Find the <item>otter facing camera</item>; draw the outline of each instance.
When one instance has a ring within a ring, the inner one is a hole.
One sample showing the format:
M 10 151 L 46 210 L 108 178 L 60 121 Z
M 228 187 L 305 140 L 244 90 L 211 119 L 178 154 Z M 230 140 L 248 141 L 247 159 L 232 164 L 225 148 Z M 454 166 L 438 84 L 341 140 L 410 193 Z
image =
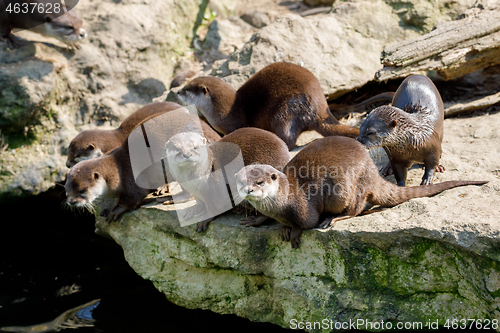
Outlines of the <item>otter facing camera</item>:
M 31 29 L 46 23 L 50 23 L 55 20 L 57 20 L 63 15 L 74 8 L 78 4 L 79 0 L 0 0 L 0 22 L 4 22 L 6 26 L 23 30 L 26 29 Z
M 168 171 L 165 158 L 164 144 L 173 136 L 179 132 L 187 130 L 203 133 L 199 119 L 194 120 L 180 121 L 181 116 L 190 112 L 185 108 L 178 109 L 162 114 L 147 121 L 136 127 L 129 135 L 128 140 L 130 160 L 134 178 L 137 185 L 142 188 L 151 189 L 160 187 L 173 180 Z
M 235 171 L 245 167 L 240 147 L 234 143 L 216 142 L 208 145 L 205 138 L 200 134 L 191 132 L 184 132 L 174 136 L 165 144 L 169 171 L 180 186 L 194 196 L 197 203 L 191 207 L 185 208 L 185 204 L 180 205 L 183 194 L 172 196 L 180 224 L 184 226 L 209 220 L 235 207 L 241 200 L 234 190 L 236 187 L 231 176 Z

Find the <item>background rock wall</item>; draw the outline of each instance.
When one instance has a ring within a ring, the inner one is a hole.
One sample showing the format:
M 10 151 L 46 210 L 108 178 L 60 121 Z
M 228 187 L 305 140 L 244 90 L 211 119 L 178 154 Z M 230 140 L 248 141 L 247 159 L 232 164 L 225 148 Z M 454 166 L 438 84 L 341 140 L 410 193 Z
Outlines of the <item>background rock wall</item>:
M 66 148 L 73 137 L 84 128 L 97 126 L 115 127 L 128 115 L 164 92 L 169 85 L 177 59 L 189 52 L 193 26 L 201 0 L 186 0 L 145 1 L 125 0 L 121 2 L 89 0 L 80 2 L 75 9 L 84 22 L 88 35 L 80 44 L 80 49 L 70 50 L 57 40 L 26 31 L 17 33 L 24 39 L 19 49 L 9 50 L 3 42 L 0 46 L 0 126 L 2 137 L 2 152 L 0 156 L 0 193 L 9 196 L 39 193 L 53 186 L 55 182 L 64 180 L 68 170 L 65 166 Z

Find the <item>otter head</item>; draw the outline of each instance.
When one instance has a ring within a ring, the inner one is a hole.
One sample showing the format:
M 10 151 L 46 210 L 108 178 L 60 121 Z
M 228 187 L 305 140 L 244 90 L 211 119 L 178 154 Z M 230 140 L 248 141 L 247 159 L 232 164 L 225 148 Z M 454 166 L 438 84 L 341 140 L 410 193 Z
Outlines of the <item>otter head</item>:
M 103 176 L 98 169 L 99 163 L 94 160 L 88 160 L 77 164 L 71 169 L 68 175 L 65 186 L 66 195 L 67 197 L 66 202 L 67 206 L 86 209 L 94 211 L 92 203 L 97 198 L 106 195 L 108 186 Z
M 77 163 L 84 160 L 93 159 L 99 157 L 103 155 L 103 153 L 99 147 L 97 147 L 96 143 L 89 139 L 94 136 L 89 136 L 87 131 L 84 131 L 76 136 L 71 142 L 68 148 L 66 166 L 69 168 L 71 168 Z
M 195 132 L 182 132 L 184 133 L 179 133 L 170 138 L 165 145 L 166 149 L 166 154 L 170 169 L 175 170 L 183 171 L 188 171 L 192 168 L 200 168 L 205 169 L 209 167 L 209 153 L 206 138 Z
M 177 96 L 179 100 L 187 105 L 195 105 L 197 109 L 201 111 L 206 109 L 212 106 L 209 87 L 209 83 L 215 79 L 219 80 L 221 79 L 206 77 L 199 77 L 192 80 L 185 85 L 182 89 L 177 92 Z
M 260 165 L 256 164 L 254 165 L 249 165 L 240 170 L 235 176 L 236 178 L 237 189 L 241 198 L 249 201 L 252 205 L 256 205 L 275 200 L 280 189 L 280 177 L 287 177 L 270 165 Z M 283 187 L 282 191 L 286 191 L 288 189 Z
M 43 35 L 56 38 L 67 44 L 72 44 L 81 40 L 87 36 L 86 30 L 82 28 L 82 21 L 76 14 L 73 9 L 62 15 L 58 16 L 55 14 L 46 14 L 43 18 L 45 23 L 34 27 L 32 30 Z
M 397 120 L 389 118 L 387 114 L 392 107 L 388 106 L 382 106 L 373 110 L 368 116 L 360 128 L 360 133 L 357 139 L 360 142 L 368 149 L 385 145 L 385 139 L 390 136 L 397 126 Z

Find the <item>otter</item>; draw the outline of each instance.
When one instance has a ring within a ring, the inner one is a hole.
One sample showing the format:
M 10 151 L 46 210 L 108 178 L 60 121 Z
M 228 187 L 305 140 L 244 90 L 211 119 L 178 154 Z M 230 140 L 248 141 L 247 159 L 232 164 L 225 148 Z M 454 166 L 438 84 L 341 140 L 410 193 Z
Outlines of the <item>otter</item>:
M 219 133 L 228 134 L 241 127 L 256 127 L 273 132 L 285 142 L 290 150 L 294 148 L 298 135 L 304 131 L 315 130 L 324 136 L 337 135 L 343 135 L 355 138 L 359 133 L 359 129 L 341 124 L 331 113 L 318 80 L 308 69 L 295 64 L 284 62 L 278 62 L 266 66 L 251 77 L 237 91 L 223 80 L 216 77 L 199 77 L 190 81 L 177 93 L 178 99 L 188 104 L 194 104 L 207 120 Z
M 407 175 L 407 171 L 414 163 L 423 163 L 425 170 L 421 185 L 428 185 L 432 183 L 435 171 L 444 171 L 444 167 L 438 164 L 442 153 L 442 148 L 444 116 L 444 106 L 438 90 L 430 79 L 421 75 L 412 75 L 405 79 L 398 88 L 393 98 L 392 106 L 380 106 L 372 111 L 361 126 L 358 140 L 368 148 L 382 146 L 387 154 L 398 185 L 405 186 Z
M 186 81 L 192 77 L 197 74 L 197 72 L 193 70 L 185 69 L 187 70 L 183 70 L 176 74 L 176 75 L 172 80 L 170 84 L 170 89 L 178 87 L 182 85 Z
M 66 202 L 69 206 L 88 209 L 93 206 L 93 201 L 98 197 L 115 199 L 115 205 L 109 211 L 101 212 L 101 216 L 106 216 L 106 221 L 111 222 L 115 221 L 126 211 L 138 208 L 148 194 L 157 190 L 155 186 L 138 186 L 134 174 L 129 147 L 129 140 L 125 140 L 121 146 L 97 158 L 84 160 L 74 165 L 68 175 L 65 186 L 67 198 Z M 221 137 L 203 121 L 198 127 L 199 118 L 182 110 L 174 110 L 168 115 L 173 115 L 174 121 L 169 123 L 167 128 L 156 129 L 163 133 L 150 133 L 149 142 L 153 142 L 154 136 L 161 139 L 172 136 L 177 132 L 189 131 L 200 132 L 211 141 L 215 141 Z M 132 132 L 137 129 L 144 131 L 144 124 L 162 114 L 155 114 L 145 119 L 136 126 Z M 171 180 L 168 168 L 165 171 L 167 178 Z
M 123 121 L 119 127 L 113 130 L 103 130 L 95 129 L 82 131 L 72 140 L 68 148 L 66 166 L 69 168 L 73 167 L 77 162 L 84 160 L 98 157 L 121 146 L 130 133 L 137 125 L 153 115 L 160 114 L 174 110 L 184 108 L 180 105 L 173 102 L 155 102 L 144 105 L 125 119 Z M 189 110 L 183 109 L 187 112 Z
M 166 144 L 166 152 L 169 165 L 169 170 L 173 177 L 190 193 L 196 198 L 197 204 L 183 216 L 186 220 L 201 212 L 206 212 L 210 217 L 197 223 L 197 233 L 206 230 L 209 224 L 217 215 L 231 207 L 224 207 L 224 201 L 215 193 L 218 184 L 226 184 L 226 180 L 222 173 L 213 173 L 213 171 L 220 170 L 231 163 L 240 152 L 243 160 L 241 167 L 255 163 L 262 163 L 271 165 L 280 171 L 290 159 L 290 155 L 286 143 L 273 133 L 257 128 L 241 128 L 221 138 L 216 144 L 207 145 L 206 139 L 195 133 L 180 133 L 172 137 Z M 258 225 L 264 222 L 268 217 L 260 215 L 242 219 L 242 224 L 253 225 Z M 242 204 L 246 208 L 253 208 Z
M 392 207 L 414 198 L 431 196 L 454 187 L 468 185 L 482 185 L 488 181 L 450 181 L 437 184 L 412 187 L 400 187 L 387 181 L 379 175 L 377 167 L 368 152 L 360 142 L 347 137 L 333 136 L 323 138 L 308 144 L 287 164 L 282 172 L 268 165 L 251 165 L 244 168 L 236 174 L 238 193 L 261 213 L 275 219 L 283 225 L 280 230 L 280 236 L 285 241 L 291 241 L 292 248 L 299 248 L 301 231 L 318 227 L 325 228 L 335 221 L 359 215 L 364 211 L 366 203 L 388 207 Z
M 27 29 L 49 37 L 53 37 L 63 42 L 70 47 L 78 47 L 75 43 L 81 40 L 87 36 L 86 30 L 82 28 L 82 21 L 73 9 L 67 10 L 66 6 L 59 1 L 49 0 L 28 0 L 15 1 L 7 0 L 3 2 L 6 10 L 10 6 L 11 11 L 4 13 L 0 21 L 0 40 L 4 40 L 8 43 L 9 47 L 14 48 L 17 44 L 11 33 L 14 28 Z M 19 12 L 15 14 L 14 4 L 20 4 Z M 33 10 L 33 4 L 36 4 L 35 10 Z

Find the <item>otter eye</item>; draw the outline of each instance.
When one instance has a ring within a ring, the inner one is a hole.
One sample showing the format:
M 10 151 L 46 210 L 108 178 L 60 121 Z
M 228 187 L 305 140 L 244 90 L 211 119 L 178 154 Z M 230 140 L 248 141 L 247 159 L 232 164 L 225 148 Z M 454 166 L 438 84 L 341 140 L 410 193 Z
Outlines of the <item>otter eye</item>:
M 199 149 L 199 146 L 196 146 L 192 149 L 197 150 Z
M 255 183 L 260 186 L 261 185 L 265 182 L 263 181 L 258 181 L 260 182 Z

